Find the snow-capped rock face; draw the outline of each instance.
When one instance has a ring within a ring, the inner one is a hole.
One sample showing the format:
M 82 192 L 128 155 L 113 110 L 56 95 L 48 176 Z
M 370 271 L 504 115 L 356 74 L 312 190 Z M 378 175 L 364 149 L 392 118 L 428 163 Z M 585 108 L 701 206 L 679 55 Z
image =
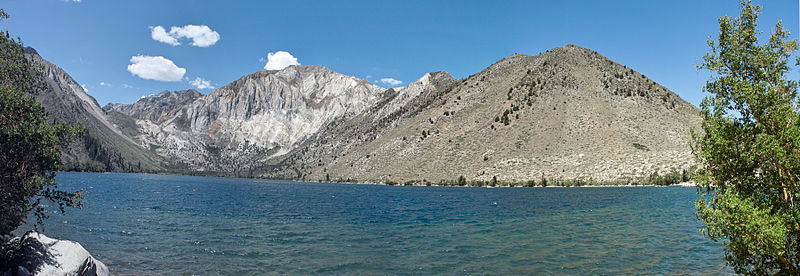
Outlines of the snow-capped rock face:
M 278 154 L 287 152 L 296 143 L 318 131 L 320 127 L 336 119 L 351 116 L 362 112 L 376 103 L 383 88 L 372 84 L 364 80 L 330 71 L 324 66 L 291 66 L 281 70 L 260 71 L 244 77 L 194 102 L 186 111 L 192 132 L 207 134 L 211 137 L 230 141 L 235 144 L 245 143 L 264 148 L 280 148 Z
M 30 231 L 21 237 L 16 237 L 3 246 L 2 266 L 0 271 L 6 275 L 68 275 L 85 276 L 98 275 L 102 276 L 109 275 L 109 270 L 103 263 L 97 260 L 79 244 L 73 241 L 52 239 L 42 234 Z

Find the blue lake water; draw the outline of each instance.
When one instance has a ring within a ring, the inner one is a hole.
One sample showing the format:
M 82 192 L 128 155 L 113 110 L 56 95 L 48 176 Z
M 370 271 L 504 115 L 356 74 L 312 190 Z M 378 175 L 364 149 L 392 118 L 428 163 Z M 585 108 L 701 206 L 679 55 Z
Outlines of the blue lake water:
M 59 173 L 56 180 L 61 189 L 89 189 L 83 209 L 69 209 L 66 215 L 53 215 L 46 223 L 45 233 L 56 238 L 78 241 L 116 274 L 157 275 L 369 274 L 482 274 L 699 274 L 728 274 L 732 271 L 724 266 L 721 245 L 705 238 L 697 231 L 702 227 L 694 214 L 695 188 L 675 187 L 553 188 L 504 188 L 408 187 L 294 182 L 286 181 L 137 174 Z

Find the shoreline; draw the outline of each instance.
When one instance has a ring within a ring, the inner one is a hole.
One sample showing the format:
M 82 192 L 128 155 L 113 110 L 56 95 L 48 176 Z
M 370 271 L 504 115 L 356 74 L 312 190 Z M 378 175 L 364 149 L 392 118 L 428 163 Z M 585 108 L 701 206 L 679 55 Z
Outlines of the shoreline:
M 509 185 L 499 184 L 494 186 L 486 185 L 481 186 L 463 185 L 440 185 L 439 183 L 421 184 L 404 185 L 400 183 L 394 184 L 367 182 L 327 181 L 319 181 L 307 180 L 307 181 L 292 179 L 266 178 L 250 177 L 241 177 L 192 175 L 169 173 L 128 172 L 101 172 L 79 171 L 58 171 L 58 173 L 86 173 L 107 174 L 112 173 L 129 174 L 163 175 L 195 177 L 223 178 L 228 179 L 250 179 L 282 181 L 301 183 L 334 184 L 369 185 L 392 186 L 421 187 L 454 187 L 477 188 L 566 188 L 587 188 L 596 187 L 600 188 L 609 187 L 697 187 L 693 181 L 688 181 L 672 184 L 665 185 L 645 184 L 636 185 L 634 184 L 610 184 L 606 185 L 602 184 L 570 185 L 551 185 L 543 186 L 539 185 L 529 186 Z
M 631 185 L 633 184 L 623 185 L 614 184 L 608 185 L 591 185 L 569 186 L 554 185 L 542 186 L 534 186 L 530 187 L 524 186 L 499 185 L 495 186 L 480 186 L 458 185 L 440 185 L 436 184 L 428 185 L 392 185 L 377 183 L 363 183 L 341 182 L 313 182 L 305 181 L 311 183 L 319 183 L 323 184 L 327 183 L 340 184 L 367 185 L 395 186 L 418 187 L 443 187 L 466 188 L 485 188 L 489 189 L 494 188 L 602 188 L 625 187 L 696 187 L 695 182 L 683 182 L 674 184 L 664 185 L 647 184 L 639 185 Z M 300 183 L 304 181 L 296 181 Z

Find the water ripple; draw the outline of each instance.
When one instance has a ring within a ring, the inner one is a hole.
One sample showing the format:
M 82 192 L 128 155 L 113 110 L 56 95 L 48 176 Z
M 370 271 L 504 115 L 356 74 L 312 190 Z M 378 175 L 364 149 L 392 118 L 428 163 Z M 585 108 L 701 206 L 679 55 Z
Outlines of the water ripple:
M 323 184 L 280 181 L 137 174 L 59 173 L 56 180 L 61 188 L 72 189 L 91 188 L 82 210 L 71 210 L 64 216 L 54 215 L 46 224 L 47 233 L 55 237 L 78 241 L 118 275 L 159 275 L 370 274 L 513 274 L 731 274 L 724 265 L 720 245 L 709 241 L 696 231 L 701 227 L 694 215 L 695 189 L 675 187 L 600 188 L 594 189 L 570 188 L 500 188 L 494 189 Z

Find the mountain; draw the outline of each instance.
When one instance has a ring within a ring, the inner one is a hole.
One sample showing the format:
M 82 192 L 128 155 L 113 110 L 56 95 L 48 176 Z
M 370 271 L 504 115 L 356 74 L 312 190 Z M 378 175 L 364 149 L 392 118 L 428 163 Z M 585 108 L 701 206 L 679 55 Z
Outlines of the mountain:
M 699 129 L 701 119 L 699 110 L 667 89 L 644 76 L 593 51 L 574 45 L 567 45 L 536 56 L 517 54 L 501 60 L 478 73 L 453 84 L 445 77 L 431 83 L 429 75 L 395 93 L 394 99 L 412 99 L 404 103 L 379 105 L 374 109 L 347 122 L 331 125 L 301 147 L 286 156 L 265 173 L 265 177 L 287 177 L 314 180 L 337 179 L 355 179 L 359 182 L 392 182 L 454 180 L 463 175 L 468 180 L 489 180 L 494 177 L 503 181 L 517 181 L 546 179 L 576 179 L 606 181 L 647 177 L 650 173 L 686 169 L 694 164 L 689 144 L 691 128 Z M 421 92 L 402 94 L 424 86 Z
M 336 73 L 322 66 L 291 66 L 281 70 L 263 70 L 243 77 L 207 95 L 193 98 L 197 94 L 189 93 L 164 92 L 158 95 L 144 98 L 131 105 L 110 104 L 106 109 L 129 117 L 138 128 L 138 133 L 127 133 L 144 147 L 152 149 L 160 155 L 184 164 L 183 172 L 204 172 L 208 174 L 237 174 L 243 171 L 251 172 L 261 165 L 261 160 L 288 153 L 300 142 L 332 122 L 352 117 L 375 105 L 384 89 L 361 79 Z M 116 118 L 117 122 L 132 121 L 125 118 Z
M 112 123 L 93 97 L 89 96 L 82 87 L 69 76 L 64 70 L 42 58 L 33 48 L 26 48 L 25 52 L 27 57 L 32 61 L 42 65 L 47 88 L 38 92 L 35 96 L 42 104 L 49 118 L 54 121 L 61 121 L 69 123 L 78 122 L 86 128 L 84 135 L 71 144 L 69 149 L 65 151 L 62 158 L 66 167 L 71 170 L 112 171 L 163 171 L 165 164 L 160 157 L 139 147 L 138 143 L 124 134 Z
M 548 179 L 600 181 L 637 180 L 658 172 L 687 169 L 695 164 L 689 145 L 691 128 L 699 129 L 701 119 L 699 110 L 656 82 L 591 50 L 574 45 L 567 45 L 533 56 L 517 54 L 503 59 L 474 75 L 459 81 L 446 72 L 431 72 L 405 87 L 385 89 L 358 78 L 337 73 L 322 66 L 290 66 L 281 70 L 262 70 L 245 76 L 206 95 L 190 90 L 172 92 L 166 91 L 143 98 L 132 104 L 109 104 L 102 109 L 63 71 L 47 62 L 48 81 L 56 90 L 40 95 L 43 104 L 59 118 L 79 121 L 91 127 L 92 144 L 100 144 L 118 171 L 140 163 L 150 171 L 192 174 L 320 180 L 348 179 L 371 183 L 451 181 L 455 179 L 517 181 Z M 68 153 L 73 162 L 98 164 L 97 157 L 86 144 Z

